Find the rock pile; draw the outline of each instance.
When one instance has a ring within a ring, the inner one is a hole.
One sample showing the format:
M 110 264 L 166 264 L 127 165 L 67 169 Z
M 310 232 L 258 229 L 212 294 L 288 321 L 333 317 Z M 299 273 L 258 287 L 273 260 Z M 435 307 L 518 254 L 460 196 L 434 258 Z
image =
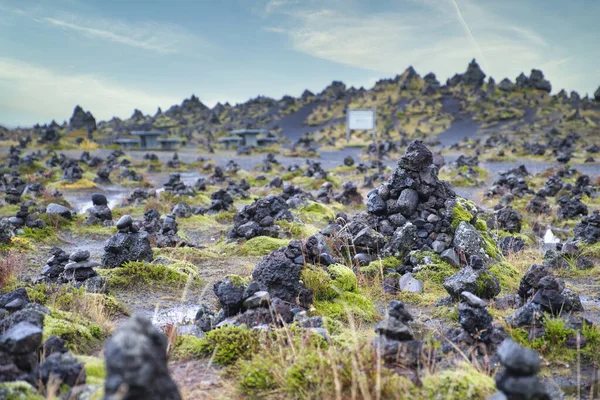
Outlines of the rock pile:
M 0 317 L 0 372 L 0 382 L 8 382 L 19 381 L 31 384 L 30 392 L 35 394 L 40 382 L 44 385 L 48 385 L 51 377 L 58 380 L 61 384 L 70 387 L 85 384 L 86 376 L 82 363 L 78 362 L 71 354 L 67 353 L 63 340 L 53 336 L 49 337 L 44 344 L 42 340 L 45 315 L 51 313 L 47 308 L 30 302 L 23 287 L 0 297 L 0 308 L 8 309 L 11 315 Z M 11 398 L 9 393 L 0 388 L 0 398 Z M 12 307 L 12 305 L 19 301 L 19 307 Z M 45 356 L 40 364 L 40 354 Z
M 172 159 L 167 161 L 167 167 L 170 168 L 176 169 L 181 167 L 181 163 L 177 152 L 175 152 L 172 157 Z
M 105 282 L 103 278 L 98 275 L 94 268 L 102 266 L 97 262 L 89 260 L 91 254 L 86 250 L 79 250 L 72 253 L 69 257 L 69 262 L 64 266 L 64 270 L 59 278 L 59 282 L 70 283 L 77 287 L 85 286 L 90 292 L 103 292 L 105 288 Z
M 105 398 L 110 399 L 122 398 L 127 399 L 170 400 L 180 400 L 181 396 L 176 385 L 170 376 L 167 363 L 167 337 L 155 328 L 149 320 L 138 314 L 134 314 L 131 318 L 120 325 L 114 334 L 107 342 L 104 349 L 106 365 Z
M 108 205 L 108 200 L 105 195 L 97 193 L 92 195 L 92 201 L 93 207 L 87 210 L 89 215 L 84 222 L 84 225 L 108 225 L 112 224 L 112 213 Z
M 281 229 L 275 223 L 275 221 L 282 220 L 292 221 L 293 217 L 289 210 L 289 207 L 282 197 L 271 194 L 264 198 L 256 200 L 253 204 L 247 205 L 233 216 L 234 225 L 228 234 L 229 238 L 234 239 L 240 238 L 249 239 L 258 236 L 263 236 L 278 237 Z
M 529 187 L 525 179 L 529 174 L 524 165 L 522 165 L 508 171 L 501 173 L 496 181 L 494 181 L 488 192 L 488 197 L 501 196 L 507 193 L 511 193 L 517 197 L 522 197 L 528 194 L 533 194 L 533 191 Z
M 500 284 L 497 278 L 485 268 L 483 260 L 478 255 L 472 255 L 468 266 L 465 267 L 455 274 L 448 277 L 444 280 L 443 286 L 453 300 L 459 300 L 463 292 L 469 292 L 475 294 L 480 297 L 486 299 L 491 299 L 497 296 L 501 292 Z
M 35 218 L 36 214 L 30 214 L 28 204 L 22 204 L 14 217 L 10 217 L 8 220 L 15 229 L 20 229 L 24 227 L 33 228 L 42 228 L 46 226 L 43 220 Z
M 111 184 L 110 175 L 111 169 L 107 167 L 98 170 L 96 174 L 97 175 L 93 180 L 94 183 L 99 184 Z
M 581 222 L 580 222 L 575 226 L 574 231 L 575 239 L 589 244 L 594 244 L 600 241 L 600 211 L 596 210 L 590 216 L 582 218 Z
M 381 349 L 381 353 L 385 361 L 390 362 L 397 362 L 407 367 L 414 367 L 418 365 L 421 360 L 422 343 L 414 339 L 413 333 L 407 324 L 414 319 L 411 314 L 405 308 L 403 302 L 396 300 L 392 300 L 388 308 L 387 314 L 384 319 L 376 325 L 375 330 L 379 336 L 375 339 L 373 344 Z
M 581 200 L 581 195 L 577 195 L 572 197 L 565 195 L 560 197 L 557 201 L 559 205 L 558 212 L 558 219 L 575 219 L 581 216 L 586 216 L 588 213 L 588 208 Z
M 506 339 L 498 348 L 497 353 L 500 362 L 504 369 L 495 376 L 496 388 L 500 391 L 490 398 L 494 400 L 508 399 L 513 400 L 527 400 L 531 399 L 542 400 L 550 400 L 551 398 L 547 392 L 545 387 L 540 378 L 535 375 L 540 371 L 541 365 L 540 359 L 535 351 L 521 346 L 510 339 Z
M 190 243 L 189 243 L 177 234 L 178 230 L 178 225 L 176 220 L 176 216 L 172 214 L 167 214 L 163 221 L 162 220 L 160 224 L 160 228 L 155 236 L 156 240 L 156 247 L 162 248 L 167 247 L 175 247 L 190 246 Z
M 274 324 L 291 323 L 293 319 L 291 304 L 278 297 L 274 297 L 256 281 L 248 284 L 239 281 L 239 277 L 229 276 L 214 284 L 214 292 L 222 306 L 221 310 L 217 315 L 213 315 L 206 307 L 200 309 L 196 317 L 198 327 L 204 331 L 209 330 L 213 327 L 219 327 L 225 325 L 239 325 L 244 324 L 250 327 L 268 324 Z
M 477 296 L 470 292 L 465 291 L 460 294 L 461 300 L 458 309 L 458 321 L 463 330 L 458 336 L 452 339 L 452 342 L 459 343 L 465 343 L 469 345 L 476 343 L 481 343 L 485 345 L 487 350 L 487 354 L 498 346 L 507 336 L 501 325 L 492 325 L 493 319 L 486 309 L 487 303 Z
M 436 166 L 432 165 L 433 155 L 419 140 L 409 144 L 405 155 L 400 158 L 397 167 L 388 182 L 369 192 L 367 202 L 367 213 L 360 213 L 350 222 L 348 229 L 352 234 L 355 244 L 372 252 L 377 249 L 383 250 L 383 254 L 390 255 L 398 254 L 402 250 L 420 249 L 425 246 L 430 248 L 440 234 L 452 234 L 451 219 L 456 196 L 450 185 L 438 179 Z M 393 236 L 386 244 L 384 236 Z
M 148 232 L 140 231 L 138 226 L 134 223 L 132 217 L 128 215 L 124 215 L 117 223 L 118 233 L 109 239 L 104 249 L 105 252 L 102 259 L 102 265 L 108 268 L 114 268 L 119 267 L 130 261 L 152 261 L 153 257 L 153 252 L 150 244 Z
M 522 223 L 522 217 L 520 213 L 509 206 L 507 206 L 497 210 L 491 218 L 487 222 L 487 226 L 492 229 L 501 229 L 511 233 L 518 233 L 521 231 Z
M 83 178 L 83 168 L 79 165 L 77 160 L 67 159 L 60 165 L 63 170 L 63 180 L 68 182 L 73 183 Z
M 334 196 L 334 200 L 345 205 L 358 204 L 363 204 L 363 198 L 358 189 L 356 185 L 352 181 L 348 181 L 343 184 L 342 188 L 342 192 Z
M 185 183 L 181 181 L 181 175 L 178 173 L 170 173 L 168 182 L 164 186 L 165 191 L 173 194 L 185 196 L 195 196 L 196 193 L 192 187 L 185 185 Z
M 40 277 L 36 278 L 36 283 L 44 282 L 49 283 L 58 282 L 60 277 L 64 271 L 64 267 L 69 261 L 69 255 L 60 248 L 58 247 L 53 247 L 50 251 L 51 257 L 47 260 L 46 264 L 43 268 Z
M 526 303 L 512 314 L 506 318 L 507 323 L 513 327 L 526 328 L 535 326 L 540 327 L 540 321 L 543 313 L 556 316 L 573 311 L 582 311 L 583 307 L 580 299 L 578 295 L 572 291 L 566 288 L 563 280 L 554 276 L 549 267 L 544 265 L 532 264 L 521 279 L 518 294 Z

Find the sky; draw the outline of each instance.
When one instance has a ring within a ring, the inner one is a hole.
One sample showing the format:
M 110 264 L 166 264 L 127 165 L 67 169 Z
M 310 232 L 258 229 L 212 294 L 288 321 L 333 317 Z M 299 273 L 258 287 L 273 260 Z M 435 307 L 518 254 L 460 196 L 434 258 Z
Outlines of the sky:
M 591 95 L 600 84 L 599 0 L 161 0 L 0 0 L 0 125 L 13 127 L 68 120 L 77 104 L 91 111 L 98 121 L 114 117 L 128 118 L 136 108 L 153 115 L 159 106 L 164 110 L 193 94 L 211 108 L 218 102 L 240 103 L 259 95 L 279 98 L 286 94 L 298 96 L 306 89 L 318 93 L 334 80 L 341 80 L 349 86 L 370 88 L 378 79 L 395 77 L 411 65 L 422 75 L 433 71 L 441 82 L 458 72 L 464 72 L 469 61 L 475 57 L 485 73 L 499 81 L 538 67 L 552 83 L 554 93 L 562 89 Z

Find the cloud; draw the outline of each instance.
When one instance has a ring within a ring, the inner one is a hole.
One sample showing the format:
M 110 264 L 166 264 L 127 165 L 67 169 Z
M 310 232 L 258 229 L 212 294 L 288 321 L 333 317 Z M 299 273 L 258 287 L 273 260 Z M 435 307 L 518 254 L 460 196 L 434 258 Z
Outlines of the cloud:
M 562 77 L 567 77 L 571 59 L 561 63 L 555 61 L 565 59 L 565 50 L 553 45 L 551 52 L 545 39 L 530 27 L 518 26 L 482 3 L 469 0 L 408 0 L 394 3 L 403 6 L 380 12 L 369 11 L 365 1 L 341 3 L 337 0 L 323 0 L 318 2 L 304 2 L 302 7 L 279 4 L 270 10 L 290 19 L 285 31 L 296 50 L 320 58 L 359 68 L 390 74 L 400 73 L 411 64 L 422 74 L 432 71 L 442 80 L 466 69 L 467 63 L 473 58 L 477 58 L 485 72 L 498 80 L 507 77 L 513 79 L 519 74 L 544 65 L 552 67 L 545 74 L 560 87 Z
M 279 27 L 264 27 L 263 29 L 268 32 L 277 33 L 284 33 L 287 31 L 283 28 Z
M 96 18 L 92 19 L 73 14 L 67 14 L 61 17 L 45 17 L 41 21 L 47 25 L 67 31 L 73 31 L 89 38 L 99 39 L 164 54 L 170 54 L 179 52 L 189 43 L 208 45 L 207 41 L 186 32 L 175 24 L 161 24 L 156 22 L 128 23 L 116 20 Z
M 0 93 L 6 94 L 0 98 L 0 123 L 9 125 L 42 123 L 59 118 L 69 119 L 74 107 L 79 104 L 86 110 L 91 110 L 98 121 L 112 118 L 118 109 L 116 116 L 123 118 L 131 115 L 134 109 L 140 109 L 145 113 L 154 113 L 159 105 L 165 109 L 181 100 L 169 96 L 154 94 L 128 87 L 95 75 L 76 75 L 68 71 L 61 73 L 14 59 L 0 58 Z

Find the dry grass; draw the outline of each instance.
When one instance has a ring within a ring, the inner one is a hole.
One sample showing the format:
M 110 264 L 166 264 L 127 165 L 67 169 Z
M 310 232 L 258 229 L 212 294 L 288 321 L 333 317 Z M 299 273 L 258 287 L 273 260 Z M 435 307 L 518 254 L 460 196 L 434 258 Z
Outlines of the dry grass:
M 0 258 L 0 291 L 3 291 L 13 285 L 20 280 L 25 268 L 25 257 L 21 252 L 10 251 L 1 257 Z

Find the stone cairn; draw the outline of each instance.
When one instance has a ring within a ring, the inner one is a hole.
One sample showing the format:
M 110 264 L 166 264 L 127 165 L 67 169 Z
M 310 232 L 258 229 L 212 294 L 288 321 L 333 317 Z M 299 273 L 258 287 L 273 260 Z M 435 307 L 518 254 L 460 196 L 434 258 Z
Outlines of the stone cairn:
M 107 167 L 106 168 L 102 168 L 98 170 L 96 174 L 98 176 L 94 177 L 93 182 L 97 184 L 111 184 L 110 175 L 111 169 Z
M 137 224 L 134 224 L 132 217 L 128 215 L 124 215 L 117 223 L 118 233 L 109 239 L 104 249 L 105 252 L 102 259 L 102 265 L 108 268 L 113 268 L 120 267 L 124 264 L 130 261 L 152 261 L 153 257 L 153 252 L 150 243 L 148 233 L 140 230 Z
M 582 242 L 589 244 L 594 244 L 600 241 L 600 211 L 596 210 L 590 216 L 582 218 L 581 222 L 576 225 L 574 229 L 575 239 Z
M 71 388 L 77 385 L 83 385 L 86 381 L 86 375 L 83 364 L 67 351 L 64 340 L 54 336 L 49 337 L 45 342 L 41 341 L 43 337 L 44 317 L 51 312 L 46 307 L 31 302 L 24 287 L 0 296 L 0 372 L 0 382 L 8 382 L 19 381 L 28 383 L 32 386 L 29 391 L 32 395 L 37 393 L 36 389 L 40 382 L 46 387 L 52 378 Z M 0 389 L 0 398 L 10 398 L 5 389 Z
M 34 219 L 35 215 L 32 216 L 29 210 L 29 206 L 26 204 L 21 204 L 19 211 L 17 211 L 15 216 L 8 219 L 8 220 L 12 225 L 15 229 L 20 229 L 24 227 L 33 228 L 41 228 L 45 227 L 45 223 L 40 219 Z
M 539 326 L 543 313 L 556 316 L 573 311 L 583 311 L 583 307 L 578 294 L 565 287 L 564 281 L 554 275 L 548 266 L 544 265 L 532 264 L 525 273 L 520 282 L 518 294 L 520 298 L 524 301 L 524 304 L 511 315 L 506 318 L 506 322 L 511 326 L 517 328 L 529 328 Z
M 234 239 L 241 238 L 246 239 L 250 239 L 257 236 L 262 236 L 279 237 L 280 228 L 275 224 L 275 221 L 282 220 L 292 221 L 293 217 L 289 210 L 289 207 L 282 197 L 271 194 L 262 199 L 258 199 L 253 203 L 244 207 L 244 208 L 234 215 L 234 225 L 228 234 L 229 238 Z
M 59 279 L 59 282 L 73 284 L 76 288 L 85 285 L 90 292 L 100 292 L 104 290 L 105 280 L 93 269 L 102 266 L 98 262 L 89 260 L 91 254 L 86 250 L 79 250 L 72 253 L 69 257 L 69 262 L 64 266 L 64 270 Z
M 301 275 L 305 262 L 305 254 L 309 257 L 320 252 L 315 249 L 310 250 L 299 240 L 292 240 L 288 246 L 272 252 L 261 260 L 256 266 L 252 274 L 253 281 L 246 285 L 232 277 L 228 277 L 214 284 L 214 292 L 221 305 L 221 310 L 217 315 L 206 305 L 202 305 L 196 316 L 196 324 L 201 330 L 205 331 L 228 324 L 245 324 L 251 328 L 259 325 L 285 322 L 290 324 L 295 318 L 293 311 L 301 312 L 302 308 L 307 308 L 312 302 L 312 292 L 301 284 Z M 312 328 L 319 328 L 318 324 L 312 324 Z
M 165 218 L 161 222 L 161 226 L 156 236 L 156 246 L 160 248 L 167 247 L 174 247 L 191 246 L 191 244 L 182 238 L 177 234 L 178 230 L 178 226 L 175 215 L 171 214 L 167 214 Z
M 64 271 L 64 267 L 69 261 L 69 255 L 60 248 L 58 247 L 53 247 L 50 251 L 51 257 L 48 259 L 46 264 L 43 268 L 40 276 L 36 279 L 36 283 L 42 283 L 40 282 L 50 283 L 54 283 L 58 282 L 60 277 Z
M 492 324 L 493 319 L 486 308 L 488 304 L 483 300 L 472 293 L 464 290 L 461 294 L 461 301 L 458 308 L 458 321 L 462 329 L 457 329 L 453 328 L 449 329 L 445 336 L 449 338 L 449 342 L 443 342 L 442 349 L 445 351 L 456 351 L 455 347 L 448 343 L 464 344 L 468 346 L 464 350 L 468 353 L 474 344 L 480 344 L 484 346 L 485 351 L 481 350 L 484 356 L 494 351 L 497 347 L 507 336 L 502 326 Z
M 93 207 L 88 210 L 88 218 L 84 221 L 84 225 L 108 225 L 112 224 L 112 213 L 108 205 L 108 201 L 105 195 L 97 193 L 92 195 L 92 201 Z
M 551 398 L 540 378 L 536 376 L 539 371 L 541 366 L 540 359 L 535 351 L 521 346 L 510 339 L 506 339 L 498 348 L 497 353 L 501 364 L 504 368 L 495 377 L 496 385 L 498 392 L 489 400 L 527 400 L 531 399 L 542 400 L 550 400 Z
M 167 337 L 155 328 L 149 320 L 138 314 L 134 314 L 131 318 L 121 324 L 113 335 L 106 343 L 104 350 L 106 362 L 105 400 L 128 399 L 167 400 L 180 400 L 181 396 L 175 383 L 170 376 L 167 363 Z
M 387 314 L 383 320 L 376 325 L 375 330 L 378 335 L 374 340 L 373 344 L 380 349 L 383 359 L 388 362 L 397 362 L 403 364 L 404 367 L 415 367 L 421 361 L 422 343 L 414 339 L 413 333 L 407 324 L 414 319 L 411 314 L 406 310 L 403 302 L 396 300 L 392 300 L 389 305 Z
M 168 182 L 164 186 L 165 191 L 173 194 L 185 196 L 195 196 L 196 194 L 193 188 L 189 186 L 185 185 L 185 184 L 181 179 L 181 175 L 178 173 L 170 173 Z

